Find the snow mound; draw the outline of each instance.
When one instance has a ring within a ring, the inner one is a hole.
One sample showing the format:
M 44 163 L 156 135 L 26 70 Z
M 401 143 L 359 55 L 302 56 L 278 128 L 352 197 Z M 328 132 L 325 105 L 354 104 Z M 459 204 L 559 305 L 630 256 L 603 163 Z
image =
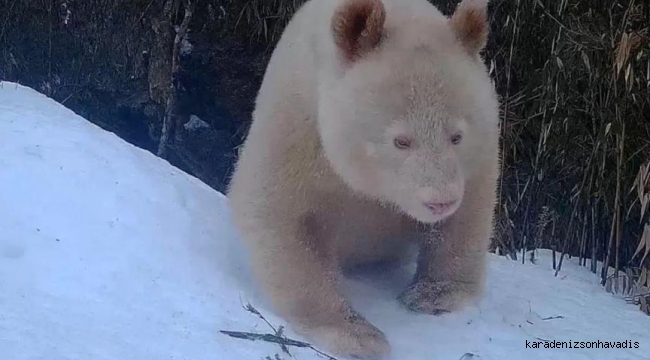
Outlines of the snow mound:
M 149 360 L 172 359 L 202 360 L 275 359 L 322 359 L 313 349 L 290 347 L 291 357 L 276 344 L 229 337 L 220 330 L 256 333 L 274 333 L 264 320 L 242 308 L 249 300 L 275 328 L 284 324 L 261 299 L 249 273 L 245 254 L 229 221 L 228 202 L 223 195 L 144 150 L 138 149 L 96 126 L 38 92 L 16 84 L 4 82 L 0 84 L 0 286 L 0 352 L 6 360 L 118 360 L 126 359 Z M 436 317 L 408 313 L 394 299 L 408 280 L 409 273 L 401 268 L 382 275 L 362 275 L 346 280 L 343 289 L 360 312 L 385 331 L 393 347 L 393 358 L 401 360 L 447 359 L 574 359 L 650 359 L 650 317 L 599 288 L 596 277 L 569 259 L 558 277 L 553 276 L 548 253 L 541 252 L 537 265 L 517 263 L 491 254 L 487 294 L 480 304 L 462 312 Z M 572 342 L 619 342 L 627 348 L 604 349 Z M 543 340 L 564 342 L 564 349 L 544 348 Z M 303 340 L 287 329 L 284 335 L 297 340 Z

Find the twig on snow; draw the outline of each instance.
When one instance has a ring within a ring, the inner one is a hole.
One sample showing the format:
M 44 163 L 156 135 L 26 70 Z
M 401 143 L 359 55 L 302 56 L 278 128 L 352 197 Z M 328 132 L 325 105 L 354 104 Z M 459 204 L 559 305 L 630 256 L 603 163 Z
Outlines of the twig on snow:
M 286 354 L 293 357 L 289 351 L 287 346 L 292 346 L 302 348 L 308 348 L 328 360 L 338 360 L 338 359 L 323 352 L 317 349 L 307 342 L 291 339 L 286 337 L 283 332 L 284 328 L 281 326 L 276 329 L 260 312 L 249 303 L 244 306 L 245 310 L 257 316 L 265 322 L 276 334 L 265 334 L 245 332 L 220 330 L 221 333 L 236 338 L 254 341 L 259 340 L 278 344 Z

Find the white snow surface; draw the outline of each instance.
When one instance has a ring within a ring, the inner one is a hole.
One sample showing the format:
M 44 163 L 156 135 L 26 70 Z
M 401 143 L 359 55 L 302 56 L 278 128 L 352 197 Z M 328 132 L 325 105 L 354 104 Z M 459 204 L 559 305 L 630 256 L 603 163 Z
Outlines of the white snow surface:
M 61 105 L 34 90 L 7 81 L 0 84 L 0 359 L 5 360 L 229 360 L 274 358 L 276 352 L 283 359 L 323 359 L 310 349 L 289 348 L 293 357 L 283 353 L 277 344 L 232 338 L 223 334 L 219 330 L 272 333 L 268 325 L 242 307 L 249 301 L 276 327 L 284 324 L 261 297 L 249 273 L 246 255 L 230 222 L 227 198 L 147 151 L 135 147 L 83 119 Z M 463 311 L 436 317 L 409 313 L 394 298 L 406 284 L 413 268 L 393 270 L 387 274 L 364 274 L 345 280 L 344 291 L 356 308 L 387 334 L 393 349 L 392 360 L 453 360 L 466 359 L 525 360 L 574 359 L 650 359 L 650 318 L 620 298 L 605 292 L 598 284 L 598 278 L 572 260 L 566 260 L 558 278 L 554 276 L 548 252 L 541 252 L 537 264 L 524 264 L 490 254 L 487 293 L 480 303 Z M 584 348 L 526 349 L 526 343 L 542 340 L 571 341 L 632 342 L 632 348 L 604 349 Z M 286 337 L 302 340 L 289 329 L 285 329 Z

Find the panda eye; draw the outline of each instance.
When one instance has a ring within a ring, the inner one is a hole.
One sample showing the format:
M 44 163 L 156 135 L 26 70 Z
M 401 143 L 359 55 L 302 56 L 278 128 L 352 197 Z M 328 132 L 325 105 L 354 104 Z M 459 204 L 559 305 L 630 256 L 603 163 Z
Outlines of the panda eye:
M 451 143 L 454 145 L 459 145 L 462 139 L 462 134 L 460 133 L 455 133 L 451 138 Z
M 399 149 L 408 149 L 411 145 L 411 140 L 408 138 L 404 136 L 397 136 L 393 141 L 395 147 Z

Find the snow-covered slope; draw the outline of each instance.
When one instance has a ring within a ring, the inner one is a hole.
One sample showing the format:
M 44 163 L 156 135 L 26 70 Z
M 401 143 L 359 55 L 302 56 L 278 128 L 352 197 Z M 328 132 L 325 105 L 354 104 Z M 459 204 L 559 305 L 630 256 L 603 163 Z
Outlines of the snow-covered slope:
M 5 360 L 150 360 L 173 359 L 200 360 L 256 360 L 279 354 L 281 359 L 292 359 L 274 343 L 233 338 L 219 330 L 259 333 L 274 333 L 264 321 L 242 307 L 248 300 L 276 327 L 284 324 L 262 301 L 249 274 L 244 253 L 229 222 L 227 198 L 151 154 L 130 145 L 33 90 L 11 83 L 0 83 L 0 359 Z M 520 264 L 491 254 L 488 292 L 480 305 L 463 312 L 436 317 L 408 313 L 394 298 L 409 278 L 405 270 L 348 280 L 344 286 L 354 305 L 389 336 L 395 360 L 461 359 L 466 359 L 604 359 L 650 359 L 650 318 L 599 288 L 596 277 L 569 260 L 560 275 L 554 278 L 546 252 L 537 264 Z M 633 347 L 625 349 L 531 349 L 526 346 L 540 340 L 624 342 Z M 321 359 L 312 349 L 289 347 L 294 358 L 304 360 Z M 284 334 L 300 341 L 289 329 Z

